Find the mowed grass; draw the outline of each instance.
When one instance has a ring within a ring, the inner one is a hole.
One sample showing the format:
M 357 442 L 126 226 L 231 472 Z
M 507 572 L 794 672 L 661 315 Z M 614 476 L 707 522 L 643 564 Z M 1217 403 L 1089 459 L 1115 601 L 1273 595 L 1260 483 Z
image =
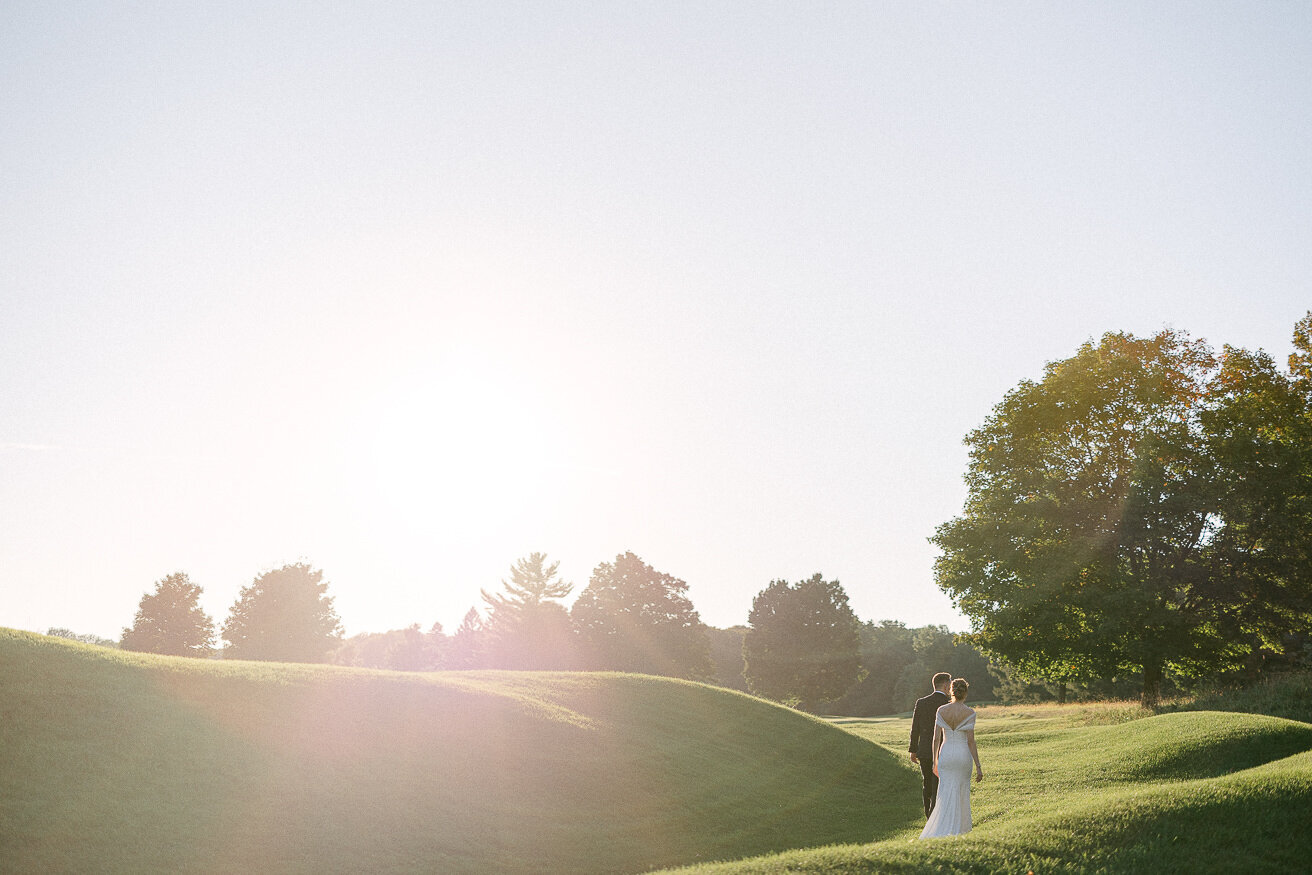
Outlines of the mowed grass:
M 124 653 L 0 629 L 0 872 L 636 872 L 684 865 L 692 873 L 1047 872 L 1306 872 L 1312 852 L 1312 725 L 1294 720 L 1220 711 L 1147 712 L 1131 704 L 981 708 L 978 738 L 988 778 L 972 796 L 976 829 L 966 837 L 920 842 L 919 773 L 906 759 L 907 718 L 818 720 L 730 691 L 644 676 L 496 672 L 407 674 L 309 666 L 173 659 Z
M 0 629 L 0 870 L 29 872 L 635 872 L 707 860 L 728 860 L 793 848 L 866 842 L 904 833 L 915 823 L 919 785 L 893 752 L 825 722 L 731 691 L 646 676 L 492 672 L 408 674 L 313 666 L 195 660 L 124 653 L 21 632 Z
M 1207 711 L 1152 714 L 1133 704 L 981 708 L 977 736 L 987 780 L 973 787 L 974 831 L 960 838 L 918 841 L 921 822 L 875 842 L 787 852 L 723 865 L 691 867 L 681 872 L 723 875 L 749 873 L 993 872 L 1036 873 L 1069 872 L 1286 872 L 1312 869 L 1312 724 L 1265 716 Z M 910 720 L 903 718 L 833 721 L 895 753 L 905 749 Z

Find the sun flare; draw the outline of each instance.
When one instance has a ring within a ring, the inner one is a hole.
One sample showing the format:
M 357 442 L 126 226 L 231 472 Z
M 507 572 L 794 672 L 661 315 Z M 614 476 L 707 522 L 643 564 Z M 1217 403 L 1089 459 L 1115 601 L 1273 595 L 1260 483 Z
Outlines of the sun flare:
M 508 525 L 534 506 L 549 489 L 560 466 L 559 447 L 541 403 L 518 386 L 483 368 L 465 365 L 426 379 L 413 379 L 395 386 L 380 399 L 370 442 L 372 480 L 380 513 L 396 527 L 424 530 L 444 529 L 474 533 Z

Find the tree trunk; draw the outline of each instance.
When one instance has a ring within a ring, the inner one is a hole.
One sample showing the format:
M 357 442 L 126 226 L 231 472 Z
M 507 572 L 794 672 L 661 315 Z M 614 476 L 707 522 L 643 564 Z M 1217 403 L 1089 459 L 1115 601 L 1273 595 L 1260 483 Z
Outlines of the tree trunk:
M 1146 708 L 1154 708 L 1159 704 L 1162 676 L 1162 670 L 1160 665 L 1146 665 L 1143 670 L 1143 687 L 1141 703 Z
M 1064 681 L 1060 681 L 1058 689 L 1058 705 L 1065 705 L 1067 698 L 1067 683 Z

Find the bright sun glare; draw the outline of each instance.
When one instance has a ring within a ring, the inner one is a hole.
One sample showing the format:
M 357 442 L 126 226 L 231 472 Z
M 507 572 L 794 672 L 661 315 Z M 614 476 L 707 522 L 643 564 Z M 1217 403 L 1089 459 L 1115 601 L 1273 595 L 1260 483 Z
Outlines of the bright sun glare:
M 370 451 L 378 509 L 393 527 L 408 530 L 479 534 L 513 523 L 546 494 L 560 468 L 559 449 L 547 412 L 523 390 L 483 368 L 464 363 L 427 379 L 416 379 L 394 386 L 380 401 L 373 427 Z

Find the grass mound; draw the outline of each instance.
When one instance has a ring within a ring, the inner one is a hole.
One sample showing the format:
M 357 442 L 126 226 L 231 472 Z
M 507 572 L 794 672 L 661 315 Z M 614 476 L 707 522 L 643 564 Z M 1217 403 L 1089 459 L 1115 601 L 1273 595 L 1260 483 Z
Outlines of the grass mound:
M 1007 737 L 1007 743 L 1026 742 L 1025 758 L 1043 763 L 1051 780 L 1087 784 L 1216 777 L 1271 762 L 1312 748 L 1312 726 L 1274 718 L 1236 713 L 1195 712 L 1166 714 L 1119 725 L 1092 726 L 1076 732 L 1047 732 L 1039 737 L 1024 735 Z
M 1106 721 L 1097 707 L 1063 708 L 981 708 L 977 739 L 988 778 L 973 791 L 974 830 L 964 837 L 916 842 L 921 822 L 887 839 L 869 844 L 804 850 L 690 870 L 711 873 L 994 872 L 1279 872 L 1304 870 L 1312 847 L 1306 824 L 1312 805 L 1312 725 L 1258 715 L 1214 712 L 1169 713 L 1125 722 Z M 909 722 L 903 718 L 845 722 L 846 727 L 894 750 L 901 747 Z M 1102 710 L 1120 713 L 1119 704 Z
M 894 754 L 818 720 L 737 693 L 672 680 L 626 675 L 479 673 L 400 674 L 325 667 L 176 659 L 119 652 L 0 629 L 0 864 L 15 871 L 377 871 L 622 872 L 834 843 L 864 842 L 899 833 L 914 822 L 918 784 Z

